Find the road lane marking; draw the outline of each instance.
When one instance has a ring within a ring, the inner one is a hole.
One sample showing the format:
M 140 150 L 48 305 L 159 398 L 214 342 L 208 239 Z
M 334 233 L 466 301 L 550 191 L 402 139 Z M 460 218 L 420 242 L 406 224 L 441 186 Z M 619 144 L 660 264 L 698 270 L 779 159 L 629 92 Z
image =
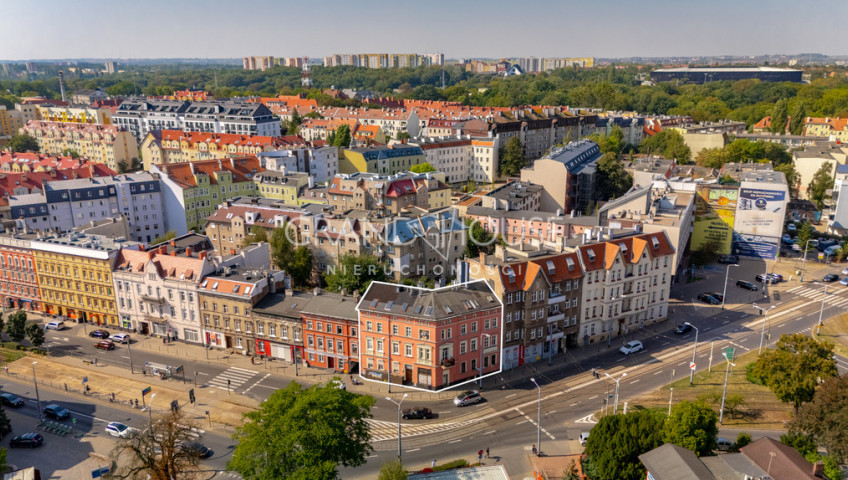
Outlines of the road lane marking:
M 508 395 L 504 398 L 509 398 L 517 395 L 517 393 L 513 393 L 513 394 Z
M 406 452 L 408 453 L 415 452 L 420 450 L 420 448 L 414 448 L 416 449 L 407 450 Z

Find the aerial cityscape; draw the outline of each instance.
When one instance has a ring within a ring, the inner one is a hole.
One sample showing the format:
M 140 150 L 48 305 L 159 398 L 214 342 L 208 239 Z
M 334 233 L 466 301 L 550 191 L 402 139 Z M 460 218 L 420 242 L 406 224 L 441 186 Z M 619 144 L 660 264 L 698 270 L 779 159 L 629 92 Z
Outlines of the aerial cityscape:
M 3 480 L 73 479 L 244 480 L 842 480 L 848 473 L 848 75 L 844 22 L 848 3 L 824 0 L 811 9 L 788 2 L 522 2 L 323 2 L 185 3 L 8 0 L 0 16 L 0 308 L 0 474 Z

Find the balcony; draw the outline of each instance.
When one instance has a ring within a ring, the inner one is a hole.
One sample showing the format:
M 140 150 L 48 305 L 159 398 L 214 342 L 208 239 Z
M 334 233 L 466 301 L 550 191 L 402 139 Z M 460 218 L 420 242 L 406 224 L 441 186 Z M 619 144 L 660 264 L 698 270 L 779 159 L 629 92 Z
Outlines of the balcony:
M 562 302 L 565 298 L 565 294 L 561 292 L 551 292 L 549 297 L 548 300 L 548 305 L 549 305 Z
M 552 323 L 560 321 L 560 320 L 564 320 L 565 316 L 565 314 L 563 313 L 559 313 L 554 315 L 549 315 L 547 318 L 547 323 Z
M 440 366 L 444 368 L 446 368 L 451 367 L 455 365 L 455 359 L 453 358 L 445 358 L 440 362 Z

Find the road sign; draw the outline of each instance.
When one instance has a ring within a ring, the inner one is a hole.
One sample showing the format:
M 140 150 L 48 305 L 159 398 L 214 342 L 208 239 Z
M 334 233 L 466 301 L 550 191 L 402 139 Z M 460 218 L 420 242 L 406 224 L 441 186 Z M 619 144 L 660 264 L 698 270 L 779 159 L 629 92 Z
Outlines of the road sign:
M 150 387 L 145 387 L 147 388 L 143 389 L 141 393 L 143 397 L 147 394 L 151 392 L 152 390 L 152 388 Z
M 690 362 L 689 367 L 691 370 L 695 370 L 696 368 L 696 363 L 694 362 Z
M 180 373 L 183 372 L 184 368 L 182 365 L 176 368 L 176 373 Z
M 107 466 L 105 467 L 101 467 L 97 469 L 91 471 L 92 478 L 97 478 L 101 477 L 101 476 L 109 473 L 111 468 Z
M 733 360 L 735 351 L 735 348 L 731 347 L 727 347 L 729 348 L 725 348 L 724 355 L 726 359 L 726 360 L 731 361 Z
M 83 383 L 87 383 L 88 381 L 88 377 L 86 376 L 84 376 L 82 380 Z

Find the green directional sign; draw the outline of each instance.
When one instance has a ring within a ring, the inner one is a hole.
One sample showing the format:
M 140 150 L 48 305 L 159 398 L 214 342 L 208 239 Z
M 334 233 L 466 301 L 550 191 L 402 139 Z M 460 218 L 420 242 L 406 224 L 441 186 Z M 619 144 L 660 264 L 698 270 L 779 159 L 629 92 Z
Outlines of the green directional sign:
M 727 361 L 732 361 L 734 357 L 735 349 L 734 347 L 729 347 L 724 349 L 724 355 Z

